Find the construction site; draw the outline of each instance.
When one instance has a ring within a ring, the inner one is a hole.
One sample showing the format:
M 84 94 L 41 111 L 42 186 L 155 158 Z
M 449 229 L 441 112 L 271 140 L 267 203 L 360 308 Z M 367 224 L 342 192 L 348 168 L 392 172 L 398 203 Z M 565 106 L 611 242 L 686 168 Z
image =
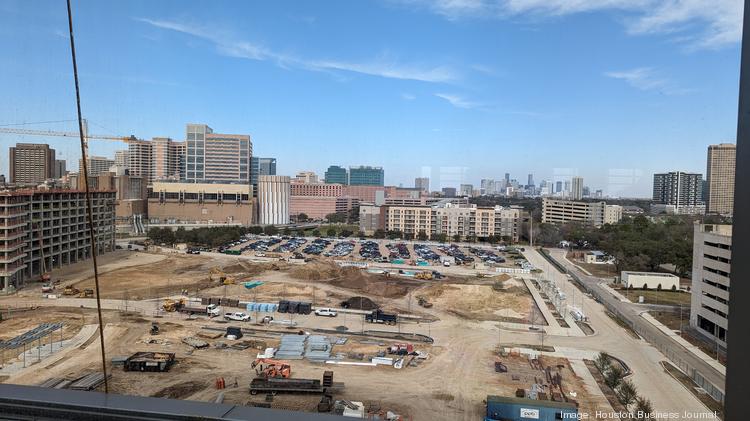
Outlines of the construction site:
M 217 253 L 190 254 L 156 247 L 146 251 L 119 250 L 100 256 L 99 276 L 109 392 L 121 394 L 225 403 L 312 412 L 326 412 L 361 418 L 402 420 L 481 419 L 486 415 L 488 395 L 499 395 L 569 405 L 580 412 L 609 411 L 613 408 L 584 361 L 593 360 L 601 347 L 594 337 L 597 322 L 563 311 L 555 292 L 545 287 L 543 270 L 512 271 L 495 267 L 391 264 L 317 256 L 310 259 L 246 258 Z M 1 382 L 79 390 L 102 390 L 101 356 L 93 279 L 89 265 L 84 261 L 52 272 L 47 284 L 30 285 L 11 296 L 0 297 Z

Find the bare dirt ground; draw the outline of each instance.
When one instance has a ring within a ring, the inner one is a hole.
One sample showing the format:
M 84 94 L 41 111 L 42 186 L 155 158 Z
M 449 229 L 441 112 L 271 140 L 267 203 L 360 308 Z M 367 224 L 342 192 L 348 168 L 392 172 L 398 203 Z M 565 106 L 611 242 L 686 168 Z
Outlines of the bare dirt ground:
M 319 305 L 337 306 L 341 300 L 354 296 L 367 297 L 388 310 L 429 315 L 439 322 L 403 325 L 407 331 L 428 333 L 437 339 L 435 345 L 415 344 L 416 349 L 430 353 L 430 357 L 416 366 L 407 366 L 400 370 L 390 367 L 334 366 L 300 360 L 290 361 L 294 378 L 321 378 L 324 370 L 334 370 L 334 380 L 345 382 L 345 389 L 335 398 L 363 401 L 371 412 L 390 410 L 420 420 L 480 420 L 484 413 L 483 400 L 490 394 L 512 395 L 517 388 L 530 388 L 534 375 L 514 380 L 510 374 L 494 373 L 494 361 L 498 356 L 494 336 L 479 324 L 499 321 L 527 322 L 533 303 L 532 298 L 521 282 L 506 277 L 500 292 L 491 288 L 495 280 L 472 277 L 452 277 L 439 281 L 424 281 L 385 276 L 351 268 L 343 268 L 321 260 L 302 266 L 282 262 L 254 263 L 196 256 L 119 252 L 102 262 L 102 296 L 106 298 L 143 298 L 176 294 L 185 289 L 196 297 L 225 296 L 249 301 L 276 302 L 280 299 L 307 300 Z M 205 319 L 191 320 L 173 312 L 163 317 L 106 311 L 105 345 L 111 377 L 110 388 L 115 393 L 208 401 L 212 401 L 223 391 L 226 403 L 245 404 L 264 400 L 264 396 L 253 397 L 248 392 L 248 385 L 256 373 L 249 367 L 259 350 L 216 349 L 218 342 L 230 343 L 223 338 L 205 339 L 211 346 L 205 349 L 195 350 L 181 342 L 184 337 L 197 335 L 207 325 L 224 328 L 228 325 Z M 74 377 L 100 368 L 99 340 L 91 340 L 67 354 L 51 367 L 43 367 L 44 362 L 13 378 L 14 383 L 37 384 L 51 377 Z M 0 339 L 17 335 L 44 321 L 65 321 L 64 336 L 73 336 L 85 324 L 95 323 L 95 311 L 76 308 L 45 308 L 41 311 L 18 317 L 0 323 Z M 111 357 L 126 357 L 138 351 L 175 352 L 178 362 L 169 373 L 126 372 L 110 365 Z M 374 355 L 395 341 L 381 339 L 365 341 L 352 335 L 346 345 L 334 347 L 333 353 Z M 302 396 L 278 394 L 272 403 L 273 408 L 314 411 L 321 396 Z M 344 325 L 352 332 L 360 332 L 361 316 L 339 314 L 337 318 L 300 318 L 309 325 L 328 328 Z M 577 393 L 577 399 L 584 409 L 588 398 L 580 380 L 573 375 L 565 361 L 559 362 L 568 389 Z M 268 346 L 278 345 L 280 326 L 260 327 L 248 323 L 243 326 L 269 331 L 246 335 L 242 340 L 261 339 Z M 65 277 L 79 289 L 91 288 L 90 267 L 67 271 Z M 208 279 L 214 266 L 239 283 L 225 286 Z M 524 371 L 530 364 L 519 356 L 517 361 L 508 363 L 511 370 Z M 425 296 L 434 306 L 428 310 L 415 305 L 417 296 Z M 263 286 L 248 290 L 240 283 L 249 280 L 262 280 Z M 162 332 L 155 337 L 149 334 L 150 321 L 158 321 Z M 215 379 L 225 378 L 227 390 L 216 390 Z

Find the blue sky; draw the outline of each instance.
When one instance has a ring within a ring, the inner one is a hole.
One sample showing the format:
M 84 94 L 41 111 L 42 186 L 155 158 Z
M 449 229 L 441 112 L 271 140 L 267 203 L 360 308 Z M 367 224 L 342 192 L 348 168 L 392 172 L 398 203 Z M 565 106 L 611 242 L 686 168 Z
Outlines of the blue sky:
M 186 122 L 204 122 L 217 132 L 251 134 L 256 155 L 277 157 L 279 173 L 293 175 L 302 169 L 322 173 L 329 164 L 384 166 L 387 184 L 412 185 L 415 176 L 429 175 L 433 188 L 466 182 L 478 185 L 480 178 L 502 178 L 505 172 L 522 181 L 532 172 L 536 181 L 582 175 L 590 188 L 625 196 L 649 196 L 653 172 L 673 170 L 705 172 L 706 145 L 735 140 L 742 5 L 740 0 L 427 0 L 224 2 L 164 1 L 109 2 L 73 0 L 83 112 L 92 133 L 112 135 L 161 136 L 183 139 Z M 0 88 L 0 125 L 73 119 L 76 115 L 64 1 L 7 1 L 0 2 Z M 17 141 L 48 141 L 76 169 L 79 155 L 77 144 L 68 139 L 0 135 L 2 151 Z M 91 146 L 91 154 L 108 155 L 125 146 L 98 141 Z M 53 130 L 76 130 L 73 122 L 24 125 Z M 0 173 L 7 173 L 7 159 L 0 159 Z

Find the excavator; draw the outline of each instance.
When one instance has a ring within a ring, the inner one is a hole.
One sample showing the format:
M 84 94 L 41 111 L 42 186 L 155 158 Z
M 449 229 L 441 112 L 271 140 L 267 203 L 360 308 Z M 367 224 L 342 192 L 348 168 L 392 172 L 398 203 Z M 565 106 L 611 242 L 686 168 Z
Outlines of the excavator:
M 432 273 L 426 271 L 422 271 L 415 274 L 415 279 L 427 280 L 431 280 L 434 278 L 433 277 Z
M 255 368 L 257 375 L 267 378 L 291 378 L 291 367 L 289 364 L 276 360 L 265 358 L 258 358 L 251 364 L 251 368 Z
M 218 280 L 220 284 L 225 285 L 233 285 L 237 283 L 233 277 L 229 277 L 218 267 L 213 267 L 210 272 L 209 279 L 212 283 L 214 280 Z

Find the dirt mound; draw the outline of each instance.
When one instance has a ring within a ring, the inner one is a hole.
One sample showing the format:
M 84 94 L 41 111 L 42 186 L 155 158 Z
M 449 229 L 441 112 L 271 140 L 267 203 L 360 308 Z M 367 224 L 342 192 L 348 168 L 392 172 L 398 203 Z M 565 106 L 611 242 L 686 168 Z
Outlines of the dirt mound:
M 347 271 L 346 269 L 353 269 L 358 272 L 360 270 L 353 268 L 342 268 L 334 263 L 326 262 L 316 262 L 303 265 L 295 266 L 290 272 L 290 276 L 297 279 L 308 280 L 321 280 L 339 277 L 345 275 Z
M 178 399 L 186 398 L 207 387 L 206 383 L 195 381 L 187 381 L 189 382 L 178 383 L 167 387 L 155 393 L 153 397 L 161 398 Z
M 367 297 L 356 296 L 350 298 L 341 303 L 346 308 L 361 310 L 373 310 L 379 308 L 378 304 L 377 304 Z M 346 303 L 345 306 L 343 303 Z

